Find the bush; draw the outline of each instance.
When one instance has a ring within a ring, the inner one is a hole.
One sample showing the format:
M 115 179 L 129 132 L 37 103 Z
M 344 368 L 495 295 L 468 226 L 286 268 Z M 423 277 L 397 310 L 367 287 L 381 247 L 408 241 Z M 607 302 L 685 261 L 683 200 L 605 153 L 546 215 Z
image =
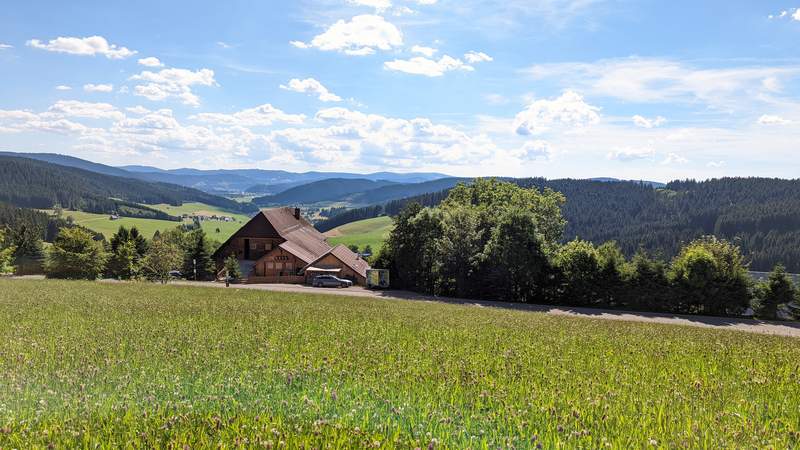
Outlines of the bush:
M 783 305 L 787 305 L 791 303 L 795 300 L 796 292 L 795 287 L 787 275 L 785 268 L 781 265 L 777 265 L 770 274 L 767 281 L 759 284 L 757 291 L 757 304 L 754 309 L 756 314 L 759 318 L 770 319 L 778 319 L 778 308 Z
M 228 277 L 233 281 L 237 281 L 242 278 L 242 274 L 240 264 L 238 260 L 235 255 L 229 255 L 224 262 L 224 267 L 226 271 Z
M 679 299 L 677 306 L 678 312 L 716 315 L 739 314 L 749 306 L 751 281 L 747 273 L 740 250 L 729 242 L 712 237 L 705 237 L 688 244 L 673 261 L 669 273 L 670 280 L 674 283 Z
M 14 266 L 12 265 L 15 248 L 6 237 L 6 233 L 4 229 L 0 228 L 0 275 L 6 275 L 14 272 Z
M 105 250 L 102 243 L 94 239 L 92 234 L 81 228 L 64 228 L 60 232 L 47 254 L 45 262 L 45 272 L 48 278 L 77 279 L 84 279 L 93 280 L 98 278 L 103 272 L 107 258 Z
M 554 262 L 558 273 L 560 302 L 564 304 L 583 306 L 593 306 L 599 303 L 600 295 L 600 258 L 597 250 L 592 243 L 575 239 L 561 247 L 556 254 Z

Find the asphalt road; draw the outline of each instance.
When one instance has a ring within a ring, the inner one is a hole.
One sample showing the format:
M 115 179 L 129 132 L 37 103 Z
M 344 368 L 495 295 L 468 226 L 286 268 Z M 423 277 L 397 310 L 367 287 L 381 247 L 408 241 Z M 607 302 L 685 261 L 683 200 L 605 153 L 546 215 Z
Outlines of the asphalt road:
M 230 285 L 234 289 L 246 289 L 279 292 L 309 293 L 371 298 L 373 299 L 436 302 L 486 308 L 500 308 L 544 313 L 548 314 L 598 319 L 691 326 L 795 337 L 800 337 L 800 322 L 772 322 L 749 319 L 667 314 L 597 309 L 587 308 L 498 302 L 445 298 L 418 294 L 406 291 L 389 290 L 375 291 L 359 287 L 353 287 L 344 289 L 326 288 L 315 288 L 303 285 L 275 284 L 266 284 L 262 285 Z M 181 281 L 172 284 L 199 286 L 217 288 L 226 288 L 223 283 L 209 283 Z

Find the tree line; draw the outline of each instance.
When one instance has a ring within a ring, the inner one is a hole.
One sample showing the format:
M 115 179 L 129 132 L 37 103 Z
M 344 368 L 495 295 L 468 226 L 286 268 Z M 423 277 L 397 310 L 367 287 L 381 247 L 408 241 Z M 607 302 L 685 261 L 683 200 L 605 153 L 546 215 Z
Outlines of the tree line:
M 752 270 L 767 271 L 780 262 L 791 272 L 800 273 L 800 180 L 789 180 L 758 178 L 725 178 L 699 182 L 691 180 L 670 182 L 664 189 L 655 189 L 648 184 L 635 182 L 607 182 L 588 180 L 530 178 L 505 180 L 521 187 L 542 189 L 549 188 L 564 194 L 567 199 L 561 210 L 567 222 L 561 242 L 579 238 L 598 245 L 611 240 L 615 241 L 628 259 L 641 249 L 665 259 L 672 259 L 689 242 L 706 235 L 714 235 L 733 242 L 740 248 Z M 437 206 L 447 195 L 449 190 L 375 206 L 353 209 L 332 217 L 317 226 L 325 231 L 350 222 L 385 215 L 396 216 L 403 205 L 417 201 L 423 206 Z
M 766 282 L 754 283 L 747 272 L 747 262 L 739 247 L 730 241 L 711 236 L 698 237 L 682 245 L 674 257 L 669 260 L 639 248 L 628 258 L 618 243 L 610 241 L 599 244 L 579 239 L 564 241 L 563 237 L 568 225 L 562 212 L 569 198 L 551 188 L 521 187 L 517 184 L 493 180 L 476 180 L 472 185 L 457 185 L 437 207 L 424 207 L 416 203 L 408 204 L 395 219 L 395 227 L 373 266 L 390 269 L 393 287 L 431 294 L 454 297 L 691 314 L 722 315 L 740 315 L 751 309 L 760 317 L 775 318 L 779 311 L 793 308 L 797 292 L 782 266 L 777 266 Z
M 161 211 L 141 205 L 165 203 L 178 206 L 187 201 L 196 201 L 236 211 L 253 211 L 257 208 L 250 204 L 243 204 L 194 189 L 165 183 L 149 182 L 130 178 L 118 177 L 26 158 L 4 156 L 0 156 L 0 201 L 23 207 L 41 209 L 49 209 L 58 204 L 64 208 L 96 213 L 115 213 L 132 217 L 153 218 L 167 220 L 180 220 Z

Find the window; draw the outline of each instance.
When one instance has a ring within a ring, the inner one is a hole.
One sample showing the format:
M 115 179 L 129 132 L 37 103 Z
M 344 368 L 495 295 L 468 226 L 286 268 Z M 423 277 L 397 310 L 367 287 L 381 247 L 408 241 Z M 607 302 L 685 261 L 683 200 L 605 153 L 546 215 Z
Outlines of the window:
M 269 251 L 272 250 L 272 244 L 271 242 L 267 242 L 265 245 L 265 251 Z
M 267 262 L 266 264 L 266 268 L 269 269 L 274 269 L 274 263 L 272 262 Z

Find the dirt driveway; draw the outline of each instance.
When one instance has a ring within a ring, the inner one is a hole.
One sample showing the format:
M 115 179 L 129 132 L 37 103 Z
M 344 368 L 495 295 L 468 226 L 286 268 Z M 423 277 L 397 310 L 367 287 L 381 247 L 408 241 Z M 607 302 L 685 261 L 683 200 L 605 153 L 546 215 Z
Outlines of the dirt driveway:
M 429 301 L 486 308 L 501 308 L 550 314 L 599 319 L 692 326 L 796 337 L 800 337 L 800 322 L 771 322 L 747 319 L 637 312 L 557 306 L 512 303 L 443 298 L 396 290 L 374 291 L 359 287 L 353 287 L 345 289 L 324 289 L 301 285 L 279 284 L 264 284 L 262 285 L 232 285 L 231 288 L 271 291 L 276 292 L 309 293 L 371 298 L 375 299 Z M 181 281 L 172 284 L 220 288 L 226 288 L 222 283 L 204 283 Z

